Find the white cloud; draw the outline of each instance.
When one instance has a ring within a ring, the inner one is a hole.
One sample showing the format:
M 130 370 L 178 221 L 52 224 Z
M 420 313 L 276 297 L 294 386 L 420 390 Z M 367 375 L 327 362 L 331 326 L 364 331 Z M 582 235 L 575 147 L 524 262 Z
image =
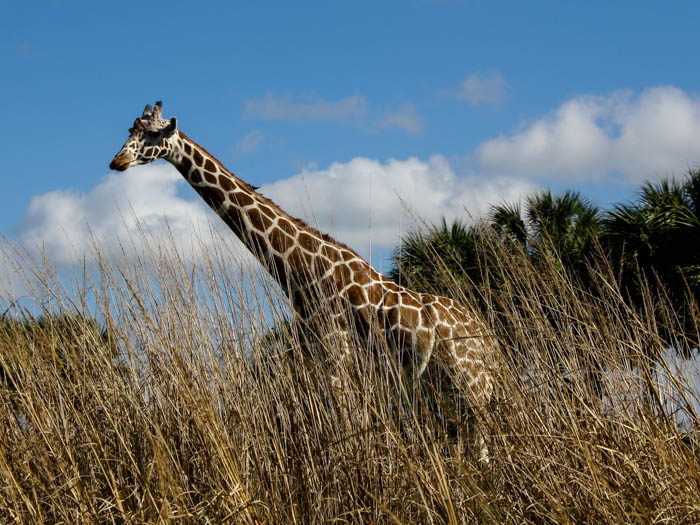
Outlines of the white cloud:
M 269 93 L 262 99 L 246 101 L 243 116 L 247 118 L 257 118 L 265 120 L 272 120 L 279 119 L 300 121 L 305 120 L 344 120 L 350 118 L 362 116 L 367 113 L 367 102 L 365 96 L 355 95 L 332 101 L 325 100 L 315 95 L 308 95 L 295 98 L 288 94 L 284 95 L 277 95 Z
M 502 102 L 507 96 L 508 88 L 506 83 L 500 72 L 496 71 L 490 71 L 485 73 L 479 72 L 474 73 L 466 78 L 461 84 L 456 98 L 468 100 L 471 104 L 476 105 Z
M 298 175 L 262 186 L 261 191 L 293 215 L 304 218 L 324 231 L 332 232 L 337 239 L 350 245 L 364 255 L 368 254 L 370 232 L 373 246 L 394 247 L 401 233 L 416 225 L 402 203 L 402 199 L 418 217 L 433 222 L 444 216 L 448 218 L 465 217 L 465 209 L 475 216 L 485 213 L 491 204 L 505 200 L 514 200 L 536 188 L 525 181 L 502 177 L 457 176 L 446 159 L 437 154 L 426 161 L 411 157 L 405 160 L 392 159 L 384 163 L 372 159 L 356 158 L 346 163 L 335 163 L 323 170 L 304 171 Z
M 385 118 L 378 123 L 380 127 L 390 128 L 395 127 L 401 129 L 410 134 L 420 134 L 423 130 L 422 120 L 417 114 L 413 104 L 406 103 L 401 105 L 397 111 L 389 114 Z
M 235 147 L 235 152 L 240 155 L 250 154 L 259 150 L 264 138 L 264 134 L 258 130 L 252 130 L 236 142 Z
M 632 183 L 658 175 L 664 175 L 681 172 L 700 163 L 700 101 L 675 87 L 654 87 L 635 95 L 629 92 L 618 92 L 606 97 L 580 96 L 566 102 L 550 114 L 533 122 L 522 130 L 509 136 L 501 136 L 483 143 L 477 148 L 473 156 L 482 168 L 490 171 L 514 173 L 541 178 L 559 177 L 570 180 L 598 178 L 614 173 L 620 173 Z
M 435 155 L 426 161 L 415 158 L 382 162 L 365 158 L 356 158 L 346 163 L 334 163 L 326 169 L 309 168 L 295 176 L 264 185 L 261 190 L 291 214 L 305 219 L 327 232 L 368 256 L 370 233 L 373 247 L 393 248 L 401 234 L 416 226 L 414 217 L 436 222 L 440 217 L 465 217 L 465 209 L 476 216 L 487 211 L 489 204 L 503 200 L 513 200 L 534 189 L 529 183 L 501 177 L 457 176 L 444 156 Z M 198 198 L 191 202 L 177 195 L 178 185 L 185 182 L 171 166 L 157 164 L 133 168 L 123 173 L 107 175 L 88 192 L 52 191 L 33 198 L 18 229 L 18 240 L 25 246 L 41 249 L 52 263 L 59 266 L 72 265 L 85 255 L 90 260 L 95 247 L 108 256 L 125 248 L 127 258 L 149 251 L 171 250 L 174 246 L 185 260 L 198 263 L 202 248 L 209 249 L 220 239 L 224 240 L 244 265 L 252 265 L 252 256 L 218 218 Z M 0 271 L 6 262 L 0 258 Z
M 203 245 L 211 244 L 217 233 L 226 229 L 223 224 L 202 202 L 186 200 L 177 195 L 177 186 L 185 180 L 170 166 L 150 165 L 132 168 L 126 172 L 109 174 L 87 193 L 82 193 L 60 190 L 34 196 L 18 229 L 20 242 L 27 247 L 41 249 L 54 264 L 71 264 L 84 255 L 90 255 L 96 247 L 109 253 L 118 251 L 120 242 L 130 257 L 135 252 L 175 248 L 185 260 L 197 260 Z M 232 249 L 243 253 L 244 247 L 233 237 L 231 243 Z

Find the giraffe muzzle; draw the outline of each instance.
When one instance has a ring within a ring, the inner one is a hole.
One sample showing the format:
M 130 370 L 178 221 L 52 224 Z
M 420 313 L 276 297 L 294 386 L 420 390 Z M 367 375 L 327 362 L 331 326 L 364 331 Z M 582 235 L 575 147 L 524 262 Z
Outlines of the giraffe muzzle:
M 115 156 L 109 166 L 112 170 L 120 171 L 124 171 L 131 165 L 132 159 L 130 155 L 119 155 Z

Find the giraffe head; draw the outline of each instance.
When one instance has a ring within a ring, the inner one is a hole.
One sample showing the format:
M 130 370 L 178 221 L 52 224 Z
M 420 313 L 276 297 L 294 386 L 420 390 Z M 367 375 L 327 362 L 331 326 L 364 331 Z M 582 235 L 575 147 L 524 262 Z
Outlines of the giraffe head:
M 172 141 L 177 132 L 177 122 L 175 116 L 168 120 L 162 118 L 162 102 L 158 101 L 152 109 L 150 105 L 146 106 L 141 117 L 137 118 L 129 130 L 130 136 L 110 164 L 110 169 L 123 171 L 132 166 L 149 163 L 160 158 L 166 157 L 173 149 Z

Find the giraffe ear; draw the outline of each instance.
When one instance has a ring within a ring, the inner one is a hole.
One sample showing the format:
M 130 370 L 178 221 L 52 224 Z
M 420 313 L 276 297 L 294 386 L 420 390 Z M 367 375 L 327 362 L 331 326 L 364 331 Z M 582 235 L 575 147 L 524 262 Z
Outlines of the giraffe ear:
M 177 129 L 177 121 L 176 117 L 172 117 L 163 132 L 164 137 L 170 137 Z

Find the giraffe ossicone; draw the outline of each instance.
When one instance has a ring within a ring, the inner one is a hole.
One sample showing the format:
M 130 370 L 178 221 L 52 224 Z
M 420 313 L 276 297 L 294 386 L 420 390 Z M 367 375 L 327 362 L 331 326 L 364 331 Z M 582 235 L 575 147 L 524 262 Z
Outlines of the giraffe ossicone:
M 347 341 L 348 321 L 347 311 L 352 312 L 359 334 L 378 328 L 398 351 L 407 350 L 417 361 L 414 367 L 416 378 L 423 373 L 430 359 L 434 359 L 467 387 L 470 401 L 484 407 L 492 397 L 493 381 L 487 362 L 495 350 L 482 319 L 473 311 L 449 298 L 415 292 L 398 285 L 374 269 L 352 249 L 289 215 L 251 186 L 226 169 L 216 158 L 178 129 L 176 118 L 164 119 L 160 100 L 153 108 L 148 104 L 129 130 L 129 137 L 110 165 L 111 169 L 121 171 L 162 158 L 173 164 L 194 189 L 223 220 L 279 283 L 304 321 L 312 324 L 330 316 L 339 331 L 325 335 Z M 479 459 L 488 459 L 484 439 L 479 437 Z M 347 344 L 339 352 L 350 352 Z

